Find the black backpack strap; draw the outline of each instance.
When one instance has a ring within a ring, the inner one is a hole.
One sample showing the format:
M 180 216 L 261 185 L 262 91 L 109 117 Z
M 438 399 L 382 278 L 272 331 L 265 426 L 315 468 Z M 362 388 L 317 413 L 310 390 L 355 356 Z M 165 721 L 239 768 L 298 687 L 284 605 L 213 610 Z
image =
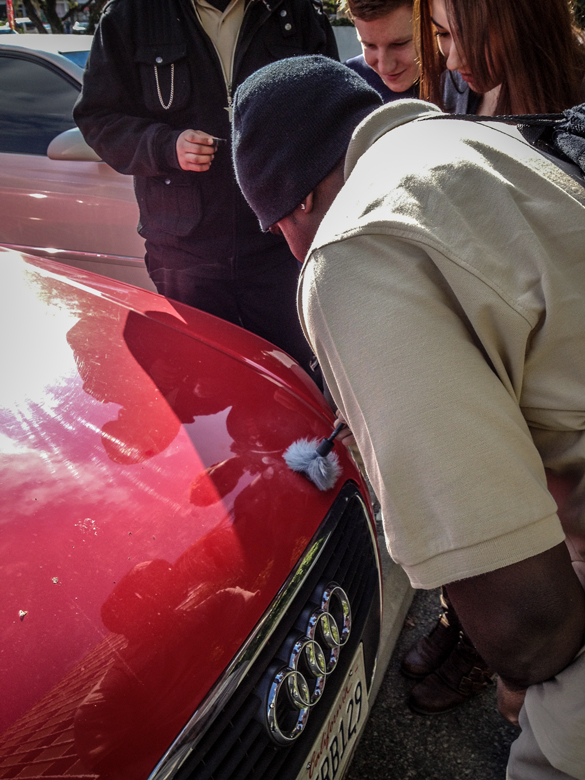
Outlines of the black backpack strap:
M 563 120 L 555 128 L 553 134 L 553 145 L 569 160 L 575 164 L 585 173 L 585 104 L 581 104 L 565 111 Z
M 515 124 L 521 134 L 529 144 L 542 151 L 565 162 L 575 164 L 585 175 L 585 103 L 560 113 L 554 114 L 495 115 L 488 116 L 465 114 L 441 114 L 425 117 L 425 119 L 444 119 L 461 120 L 477 122 L 499 122 L 509 124 Z

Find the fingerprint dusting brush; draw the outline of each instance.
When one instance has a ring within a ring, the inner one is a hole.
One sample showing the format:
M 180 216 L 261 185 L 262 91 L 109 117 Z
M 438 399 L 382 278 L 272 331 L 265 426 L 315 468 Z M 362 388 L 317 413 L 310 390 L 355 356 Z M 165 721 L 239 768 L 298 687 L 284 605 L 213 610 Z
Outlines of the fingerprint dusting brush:
M 333 452 L 334 440 L 345 424 L 339 423 L 331 435 L 320 442 L 316 439 L 309 440 L 305 438 L 296 441 L 288 447 L 283 456 L 285 461 L 291 470 L 302 473 L 322 491 L 331 490 L 341 473 L 341 468 L 337 454 Z

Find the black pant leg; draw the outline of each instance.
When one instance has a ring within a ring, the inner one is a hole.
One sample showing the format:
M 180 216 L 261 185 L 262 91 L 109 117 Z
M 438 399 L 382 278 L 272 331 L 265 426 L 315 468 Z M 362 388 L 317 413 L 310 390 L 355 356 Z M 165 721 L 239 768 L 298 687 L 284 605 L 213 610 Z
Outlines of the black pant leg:
M 197 267 L 191 263 L 189 254 L 174 247 L 165 247 L 146 241 L 147 252 L 145 260 L 149 274 L 159 293 L 164 296 L 214 315 L 237 325 L 242 326 L 236 299 L 233 292 L 233 286 L 230 280 L 224 279 L 205 278 L 197 275 Z
M 312 351 L 302 332 L 298 316 L 296 303 L 299 269 L 299 265 L 294 257 L 287 251 L 271 265 L 258 274 L 237 281 L 236 295 L 243 326 L 273 343 L 292 356 L 314 378 L 310 365 L 313 356 Z

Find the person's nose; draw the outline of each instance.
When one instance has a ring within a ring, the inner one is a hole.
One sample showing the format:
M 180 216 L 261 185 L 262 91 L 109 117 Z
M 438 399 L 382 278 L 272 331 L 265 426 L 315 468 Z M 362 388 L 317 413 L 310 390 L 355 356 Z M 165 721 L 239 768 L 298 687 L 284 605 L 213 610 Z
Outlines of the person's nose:
M 446 65 L 449 70 L 454 71 L 466 71 L 466 63 L 464 57 L 459 52 L 457 45 L 454 40 L 452 40 L 446 60 Z
M 379 55 L 379 64 L 380 72 L 385 75 L 390 75 L 396 70 L 397 62 L 397 58 L 395 54 L 391 49 L 387 48 L 382 51 Z

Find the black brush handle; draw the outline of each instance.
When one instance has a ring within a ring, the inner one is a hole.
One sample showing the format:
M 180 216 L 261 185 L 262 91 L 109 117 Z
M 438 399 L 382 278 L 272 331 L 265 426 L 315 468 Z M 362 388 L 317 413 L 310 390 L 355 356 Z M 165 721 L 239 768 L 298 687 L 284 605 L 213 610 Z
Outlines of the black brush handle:
M 331 435 L 327 438 L 324 438 L 318 446 L 316 450 L 317 455 L 322 457 L 326 457 L 332 450 L 334 446 L 334 440 L 340 432 L 345 426 L 345 423 L 340 422 L 335 428 Z

